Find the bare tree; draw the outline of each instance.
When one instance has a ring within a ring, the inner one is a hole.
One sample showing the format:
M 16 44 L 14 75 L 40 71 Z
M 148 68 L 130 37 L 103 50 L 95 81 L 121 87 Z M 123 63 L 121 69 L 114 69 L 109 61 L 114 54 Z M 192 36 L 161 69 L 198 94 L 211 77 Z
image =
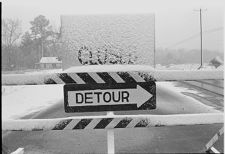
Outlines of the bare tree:
M 2 22 L 2 45 L 4 49 L 5 50 L 6 50 L 8 56 L 7 57 L 7 62 L 8 68 L 11 68 L 12 62 L 11 57 L 12 59 L 12 52 L 14 45 L 15 47 L 16 41 L 20 38 L 21 32 L 21 22 L 17 19 L 3 19 Z

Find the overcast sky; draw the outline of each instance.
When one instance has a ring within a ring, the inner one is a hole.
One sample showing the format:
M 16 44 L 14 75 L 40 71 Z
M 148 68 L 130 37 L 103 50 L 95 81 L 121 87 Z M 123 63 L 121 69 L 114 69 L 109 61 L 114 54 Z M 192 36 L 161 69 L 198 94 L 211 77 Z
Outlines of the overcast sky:
M 197 49 L 200 47 L 199 42 L 200 36 L 192 37 L 200 32 L 199 25 L 199 12 L 193 11 L 202 8 L 207 10 L 202 13 L 203 27 L 203 31 L 208 31 L 203 36 L 203 48 L 211 50 L 217 50 L 223 53 L 223 47 L 224 41 L 223 37 L 224 33 L 223 26 L 224 28 L 224 0 L 7 0 L 2 3 L 3 8 L 2 12 L 3 14 L 3 18 L 19 18 L 22 22 L 22 28 L 24 32 L 30 29 L 30 21 L 40 14 L 44 15 L 48 19 L 50 19 L 51 24 L 55 27 L 60 27 L 60 14 L 102 14 L 145 13 L 155 13 L 156 19 L 156 48 L 178 48 Z

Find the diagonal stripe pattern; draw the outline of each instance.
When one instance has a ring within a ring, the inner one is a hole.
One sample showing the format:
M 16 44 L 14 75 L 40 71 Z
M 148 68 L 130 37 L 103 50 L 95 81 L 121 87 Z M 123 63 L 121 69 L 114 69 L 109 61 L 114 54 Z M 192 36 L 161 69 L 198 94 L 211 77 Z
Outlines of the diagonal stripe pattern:
M 56 75 L 52 76 L 48 76 L 43 82 L 43 84 L 92 84 L 105 83 L 109 84 L 124 83 L 129 83 L 146 82 L 146 78 L 141 74 L 137 72 L 100 72 L 96 73 L 94 72 L 90 72 L 88 73 L 57 73 Z M 150 79 L 153 81 L 153 78 Z
M 3 122 L 2 130 L 18 131 L 34 131 L 57 130 L 66 130 L 89 129 L 106 129 L 129 128 L 144 128 L 153 127 L 176 126 L 193 125 L 204 124 L 223 123 L 223 113 L 214 113 L 210 114 L 187 114 L 181 115 L 183 114 L 173 115 L 131 115 L 127 116 L 127 115 L 121 116 L 123 115 L 105 116 L 97 116 L 77 117 L 73 117 L 54 119 L 34 119 L 8 120 Z M 223 133 L 223 128 L 218 132 L 206 146 L 208 150 L 215 142 Z
M 67 84 L 70 83 L 77 83 L 66 73 L 60 73 L 62 74 L 58 74 L 58 76 L 63 82 Z
M 80 84 L 95 83 L 103 80 L 106 83 L 120 83 L 136 81 L 136 82 L 140 82 L 142 77 L 146 82 L 151 81 L 179 81 L 202 80 L 224 80 L 224 74 L 222 70 L 200 70 L 202 71 L 196 70 L 156 70 L 146 66 L 137 65 L 121 66 L 123 65 L 114 67 L 106 66 L 103 67 L 97 66 L 77 67 L 71 71 L 55 73 L 48 73 L 26 74 L 2 74 L 2 85 L 30 85 L 53 84 L 66 84 L 71 83 Z M 89 75 L 94 71 L 92 70 L 96 70 L 95 72 L 99 77 L 95 79 L 96 75 Z M 126 77 L 127 72 L 131 77 Z M 136 74 L 130 74 L 131 72 Z

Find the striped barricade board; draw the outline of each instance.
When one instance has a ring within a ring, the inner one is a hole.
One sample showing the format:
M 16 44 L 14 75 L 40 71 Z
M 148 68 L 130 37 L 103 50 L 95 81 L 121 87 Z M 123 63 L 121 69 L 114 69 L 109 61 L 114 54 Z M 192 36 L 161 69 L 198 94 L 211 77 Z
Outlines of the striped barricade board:
M 7 120 L 2 120 L 2 131 L 35 131 L 58 130 L 66 130 L 95 129 L 106 129 L 129 128 L 141 128 L 154 127 L 177 126 L 197 125 L 210 124 L 222 124 L 224 121 L 223 113 L 202 113 L 198 114 L 184 114 L 162 115 L 116 115 L 104 116 L 106 115 L 100 116 L 82 116 L 70 117 L 50 119 L 29 119 Z M 211 147 L 211 143 L 206 147 Z
M 142 77 L 146 80 L 151 79 L 149 80 L 164 81 L 180 81 L 203 80 L 222 80 L 225 78 L 223 77 L 224 73 L 223 70 L 158 70 L 153 68 L 149 66 L 141 65 L 92 65 L 88 66 L 79 66 L 71 68 L 62 72 L 48 73 L 22 74 L 2 74 L 2 85 L 32 85 L 55 84 L 68 84 L 72 83 L 79 84 L 84 84 L 96 82 L 90 79 L 90 76 L 93 76 L 93 74 L 102 72 L 106 72 L 111 75 L 107 81 L 111 81 L 115 80 L 117 82 L 124 82 L 119 78 L 115 75 L 111 72 L 137 72 L 142 73 Z M 103 81 L 97 77 L 95 77 L 96 81 L 101 83 Z M 105 76 L 103 80 L 107 80 L 107 76 Z

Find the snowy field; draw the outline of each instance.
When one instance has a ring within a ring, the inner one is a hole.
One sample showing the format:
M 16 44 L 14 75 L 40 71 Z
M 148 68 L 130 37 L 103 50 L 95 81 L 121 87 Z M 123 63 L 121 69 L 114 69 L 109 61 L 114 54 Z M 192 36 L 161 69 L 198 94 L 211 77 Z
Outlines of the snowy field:
M 29 74 L 44 73 L 49 73 L 60 72 L 63 70 L 61 69 L 56 69 L 42 70 L 37 70 L 31 69 L 33 70 L 27 69 L 29 70 L 25 70 L 11 71 L 2 71 L 2 74 Z
M 39 85 L 31 86 L 33 85 L 29 85 L 27 86 L 2 86 L 2 117 L 4 120 L 7 119 L 18 119 L 30 114 L 40 111 L 52 105 L 53 105 L 60 100 L 63 99 L 63 85 L 50 85 L 52 86 L 44 85 Z
M 60 100 L 63 99 L 63 85 L 50 85 L 52 86 L 46 85 L 22 85 L 20 86 L 2 86 L 2 115 L 3 119 L 18 119 L 23 117 L 37 112 L 49 107 L 53 105 Z M 61 69 L 54 69 L 50 70 L 35 70 L 15 71 L 7 72 L 7 74 L 30 74 L 49 73 L 60 72 L 63 70 Z
M 198 64 L 171 64 L 167 66 L 162 66 L 164 65 L 157 64 L 156 67 L 156 69 L 165 70 L 196 70 L 198 69 L 200 65 Z M 224 66 L 222 65 L 217 68 L 216 68 L 213 66 L 206 63 L 204 63 L 202 68 L 200 69 L 203 70 L 223 70 L 224 68 Z

